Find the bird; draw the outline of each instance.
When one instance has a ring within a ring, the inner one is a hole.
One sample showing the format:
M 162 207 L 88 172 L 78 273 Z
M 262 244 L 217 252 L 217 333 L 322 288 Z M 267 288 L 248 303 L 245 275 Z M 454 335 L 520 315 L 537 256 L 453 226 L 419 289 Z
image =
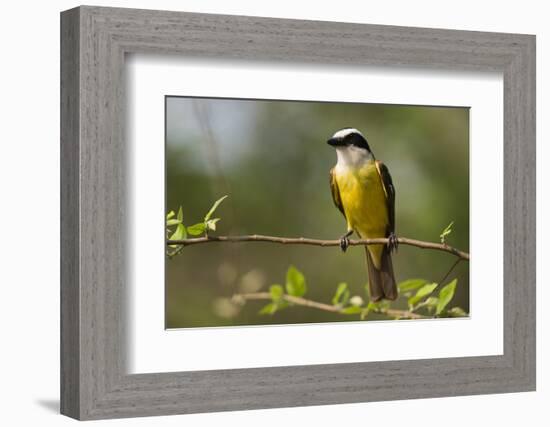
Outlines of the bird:
M 331 194 L 335 205 L 344 216 L 347 224 L 347 231 L 340 239 L 340 248 L 344 253 L 349 245 L 349 237 L 355 232 L 360 239 L 388 238 L 388 244 L 365 245 L 369 285 L 370 300 L 376 302 L 384 299 L 395 300 L 398 296 L 391 255 L 397 249 L 398 241 L 395 232 L 395 190 L 390 173 L 385 164 L 376 159 L 364 135 L 355 128 L 348 127 L 336 131 L 326 142 L 336 149 L 337 163 L 329 172 Z

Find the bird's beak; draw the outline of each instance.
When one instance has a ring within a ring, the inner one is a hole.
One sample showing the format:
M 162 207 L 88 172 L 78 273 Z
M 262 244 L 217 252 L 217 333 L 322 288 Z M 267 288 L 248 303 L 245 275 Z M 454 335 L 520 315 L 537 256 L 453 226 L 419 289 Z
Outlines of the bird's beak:
M 331 138 L 327 140 L 327 144 L 332 145 L 330 146 L 336 147 L 342 145 L 342 140 L 338 138 Z

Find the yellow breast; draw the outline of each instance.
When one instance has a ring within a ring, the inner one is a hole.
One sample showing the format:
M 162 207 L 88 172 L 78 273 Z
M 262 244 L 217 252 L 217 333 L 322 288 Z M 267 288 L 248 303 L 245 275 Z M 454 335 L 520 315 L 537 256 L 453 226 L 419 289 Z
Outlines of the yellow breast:
M 354 231 L 362 238 L 374 238 L 385 237 L 389 221 L 385 190 L 373 160 L 360 168 L 335 168 L 335 176 L 349 229 Z M 370 245 L 369 251 L 373 257 L 374 264 L 378 267 L 383 245 Z

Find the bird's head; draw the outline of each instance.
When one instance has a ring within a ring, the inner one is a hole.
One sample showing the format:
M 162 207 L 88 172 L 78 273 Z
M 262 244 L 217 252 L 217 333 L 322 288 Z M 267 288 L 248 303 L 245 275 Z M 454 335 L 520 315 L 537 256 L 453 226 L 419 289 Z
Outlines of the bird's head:
M 339 161 L 342 161 L 346 163 L 357 163 L 363 160 L 374 159 L 374 157 L 370 149 L 368 142 L 361 132 L 354 128 L 347 127 L 337 131 L 327 142 L 330 145 L 336 148 Z
M 366 139 L 361 132 L 354 128 L 348 127 L 337 131 L 327 142 L 330 145 L 334 147 L 347 147 L 351 146 L 370 151 L 370 148 Z

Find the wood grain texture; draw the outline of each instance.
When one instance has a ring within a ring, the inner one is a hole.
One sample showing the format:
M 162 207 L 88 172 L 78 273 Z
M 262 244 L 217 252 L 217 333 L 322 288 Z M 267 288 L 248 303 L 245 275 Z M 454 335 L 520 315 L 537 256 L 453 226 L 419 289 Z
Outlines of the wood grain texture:
M 78 419 L 93 419 L 280 407 L 535 390 L 535 36 L 262 18 L 108 8 L 82 7 L 62 13 L 61 113 L 62 207 L 62 362 L 61 393 L 62 413 Z M 350 67 L 378 65 L 440 69 L 501 71 L 504 75 L 504 186 L 504 355 L 497 356 L 207 371 L 127 375 L 125 360 L 126 343 L 125 304 L 130 273 L 126 257 L 126 236 L 123 219 L 126 208 L 127 148 L 124 137 L 125 103 L 124 55 L 128 53 L 171 54 L 198 57 L 292 62 L 296 66 L 311 63 Z
M 79 321 L 80 317 L 79 304 L 80 297 L 79 278 L 79 207 L 79 108 L 80 84 L 78 76 L 80 67 L 79 58 L 79 10 L 72 10 L 65 13 L 61 22 L 61 77 L 62 99 L 60 115 L 62 125 L 60 131 L 61 140 L 60 155 L 60 163 L 63 169 L 61 176 L 61 249 L 61 337 L 60 342 L 61 368 L 60 372 L 61 400 L 61 412 L 73 417 L 78 417 L 80 413 L 80 392 Z

